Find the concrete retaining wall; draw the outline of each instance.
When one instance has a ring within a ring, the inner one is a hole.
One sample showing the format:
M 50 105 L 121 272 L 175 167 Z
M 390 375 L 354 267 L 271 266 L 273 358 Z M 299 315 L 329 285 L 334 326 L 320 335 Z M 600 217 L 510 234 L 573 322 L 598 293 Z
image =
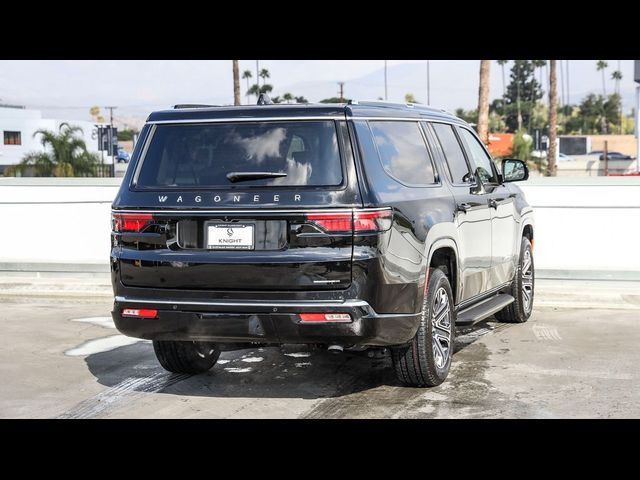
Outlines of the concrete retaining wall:
M 555 277 L 572 276 L 640 279 L 640 178 L 595 177 L 591 178 L 539 178 L 520 184 L 534 208 L 536 220 L 535 256 L 537 269 Z M 0 216 L 2 233 L 0 237 L 0 270 L 25 271 L 76 271 L 93 272 L 108 271 L 108 259 L 110 244 L 110 205 L 117 191 L 120 179 L 8 179 L 0 179 Z

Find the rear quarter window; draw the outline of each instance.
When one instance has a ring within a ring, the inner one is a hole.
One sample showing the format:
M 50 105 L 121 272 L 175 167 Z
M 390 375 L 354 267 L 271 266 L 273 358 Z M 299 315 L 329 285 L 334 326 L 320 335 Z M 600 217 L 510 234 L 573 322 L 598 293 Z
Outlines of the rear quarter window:
M 433 165 L 418 123 L 405 121 L 370 121 L 370 126 L 380 159 L 386 172 L 402 183 L 411 186 L 419 186 L 432 185 L 436 183 Z
M 284 186 L 304 187 L 309 186 L 340 186 L 343 181 L 343 171 L 334 121 L 292 121 L 288 122 L 262 122 L 203 124 L 157 124 L 147 146 L 135 184 L 142 188 L 161 188 L 204 187 L 227 188 L 251 186 L 271 187 Z M 246 179 L 236 183 L 230 181 L 227 175 L 233 172 L 240 173 L 261 172 L 283 174 L 279 177 Z

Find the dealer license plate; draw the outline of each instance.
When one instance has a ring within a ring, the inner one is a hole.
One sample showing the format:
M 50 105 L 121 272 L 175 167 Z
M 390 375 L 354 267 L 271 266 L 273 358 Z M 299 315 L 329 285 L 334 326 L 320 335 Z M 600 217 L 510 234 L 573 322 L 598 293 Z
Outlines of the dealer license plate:
M 230 250 L 254 250 L 254 225 L 246 224 L 235 224 L 222 224 L 208 225 L 207 236 L 207 249 Z

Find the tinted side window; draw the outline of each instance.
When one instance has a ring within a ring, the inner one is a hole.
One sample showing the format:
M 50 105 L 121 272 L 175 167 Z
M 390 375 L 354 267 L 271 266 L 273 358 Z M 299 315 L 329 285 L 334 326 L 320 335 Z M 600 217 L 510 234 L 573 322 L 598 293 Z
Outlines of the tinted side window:
M 468 130 L 464 128 L 457 128 L 465 144 L 471 163 L 475 165 L 477 173 L 481 178 L 483 183 L 495 183 L 497 182 L 492 165 L 492 161 L 476 137 Z
M 393 121 L 372 121 L 370 125 L 383 167 L 391 176 L 404 183 L 412 185 L 426 185 L 436 183 L 433 167 L 425 142 L 417 122 Z
M 437 136 L 445 156 L 448 167 L 449 167 L 450 179 L 454 184 L 465 183 L 468 181 L 469 168 L 465 159 L 463 151 L 457 139 L 452 126 L 439 123 L 433 123 L 432 126 Z

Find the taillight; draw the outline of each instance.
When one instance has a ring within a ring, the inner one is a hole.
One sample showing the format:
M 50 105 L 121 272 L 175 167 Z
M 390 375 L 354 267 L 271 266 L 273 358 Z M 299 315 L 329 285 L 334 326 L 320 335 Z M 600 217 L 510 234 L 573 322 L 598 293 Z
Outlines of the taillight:
M 158 311 L 154 309 L 122 309 L 122 316 L 129 317 L 154 318 L 156 318 Z
M 389 209 L 383 209 L 379 210 L 354 210 L 354 230 L 356 233 L 377 232 L 385 231 L 390 229 L 392 221 L 392 211 Z
M 351 315 L 347 313 L 303 313 L 299 315 L 302 323 L 346 323 L 351 322 Z
M 145 228 L 152 220 L 153 218 L 152 214 L 124 213 L 112 213 L 112 227 L 115 232 L 139 232 Z
M 339 232 L 352 232 L 353 220 L 352 212 L 343 212 L 339 213 L 326 213 L 308 214 L 306 218 L 309 221 L 313 223 L 325 231 L 334 233 Z
M 306 216 L 307 221 L 313 223 L 326 232 L 335 233 L 373 233 L 386 231 L 391 227 L 392 215 L 391 209 L 386 208 L 384 209 L 357 209 L 351 212 L 325 213 L 311 213 Z

